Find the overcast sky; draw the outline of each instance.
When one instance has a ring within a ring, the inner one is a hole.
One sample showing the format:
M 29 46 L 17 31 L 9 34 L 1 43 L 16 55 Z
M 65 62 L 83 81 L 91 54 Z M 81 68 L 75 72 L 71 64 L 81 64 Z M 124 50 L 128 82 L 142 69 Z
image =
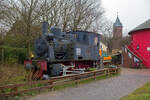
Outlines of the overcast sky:
M 119 12 L 119 17 L 124 27 L 123 31 L 124 35 L 126 35 L 128 31 L 132 30 L 134 28 L 138 25 L 149 19 L 150 19 L 150 0 L 102 0 L 103 6 L 106 12 L 105 15 L 106 13 L 107 18 L 113 21 L 114 22 L 116 20 L 117 12 Z

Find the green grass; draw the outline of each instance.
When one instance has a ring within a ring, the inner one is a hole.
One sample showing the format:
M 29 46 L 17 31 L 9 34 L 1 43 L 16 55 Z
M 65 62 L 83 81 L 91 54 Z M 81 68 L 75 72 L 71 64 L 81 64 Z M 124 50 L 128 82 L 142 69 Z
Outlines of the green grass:
M 89 68 L 89 71 L 94 71 L 98 69 L 95 68 Z
M 137 89 L 132 93 L 127 96 L 124 97 L 120 100 L 150 100 L 150 82 L 147 83 L 143 86 Z

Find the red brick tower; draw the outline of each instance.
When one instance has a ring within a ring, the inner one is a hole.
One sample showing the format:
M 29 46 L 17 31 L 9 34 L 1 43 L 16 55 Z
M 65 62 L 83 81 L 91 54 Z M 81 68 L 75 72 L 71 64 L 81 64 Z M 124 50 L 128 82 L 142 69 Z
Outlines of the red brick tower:
M 121 22 L 120 21 L 119 17 L 117 16 L 115 23 L 113 25 L 113 37 L 117 37 L 122 38 L 122 29 L 123 27 Z
M 122 30 L 123 28 L 122 23 L 121 23 L 119 18 L 117 14 L 117 17 L 115 23 L 113 25 L 113 43 L 112 48 L 115 49 L 121 49 L 121 44 L 122 34 Z

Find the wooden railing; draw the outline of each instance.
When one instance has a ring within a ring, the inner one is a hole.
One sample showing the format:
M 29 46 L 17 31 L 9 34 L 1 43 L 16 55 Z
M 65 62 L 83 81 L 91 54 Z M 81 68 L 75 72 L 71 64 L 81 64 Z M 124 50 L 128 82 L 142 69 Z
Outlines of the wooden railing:
M 119 68 L 104 68 L 106 69 L 96 70 L 98 71 L 84 72 L 86 73 L 72 75 L 66 76 L 53 77 L 48 80 L 37 81 L 33 81 L 25 83 L 19 84 L 15 84 L 3 86 L 0 86 L 0 97 L 3 96 L 13 96 L 24 93 L 29 92 L 34 90 L 49 89 L 47 88 L 52 89 L 54 86 L 67 83 L 71 82 L 75 82 L 77 85 L 80 80 L 85 80 L 91 78 L 96 79 L 97 76 L 106 75 L 118 73 Z M 37 87 L 36 87 L 33 85 L 42 85 Z

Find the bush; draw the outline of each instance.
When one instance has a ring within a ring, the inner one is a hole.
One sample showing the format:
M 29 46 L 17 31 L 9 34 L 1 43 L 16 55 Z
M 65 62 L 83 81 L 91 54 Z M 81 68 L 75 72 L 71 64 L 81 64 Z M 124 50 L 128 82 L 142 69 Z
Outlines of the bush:
M 10 63 L 8 64 L 16 63 L 23 64 L 24 60 L 27 59 L 27 52 L 26 48 L 18 48 L 2 46 L 1 48 L 0 46 L 0 57 L 1 55 L 0 62 L 2 59 L 2 48 L 4 52 L 3 51 L 4 55 L 4 59 L 3 57 L 4 60 L 4 63 Z

